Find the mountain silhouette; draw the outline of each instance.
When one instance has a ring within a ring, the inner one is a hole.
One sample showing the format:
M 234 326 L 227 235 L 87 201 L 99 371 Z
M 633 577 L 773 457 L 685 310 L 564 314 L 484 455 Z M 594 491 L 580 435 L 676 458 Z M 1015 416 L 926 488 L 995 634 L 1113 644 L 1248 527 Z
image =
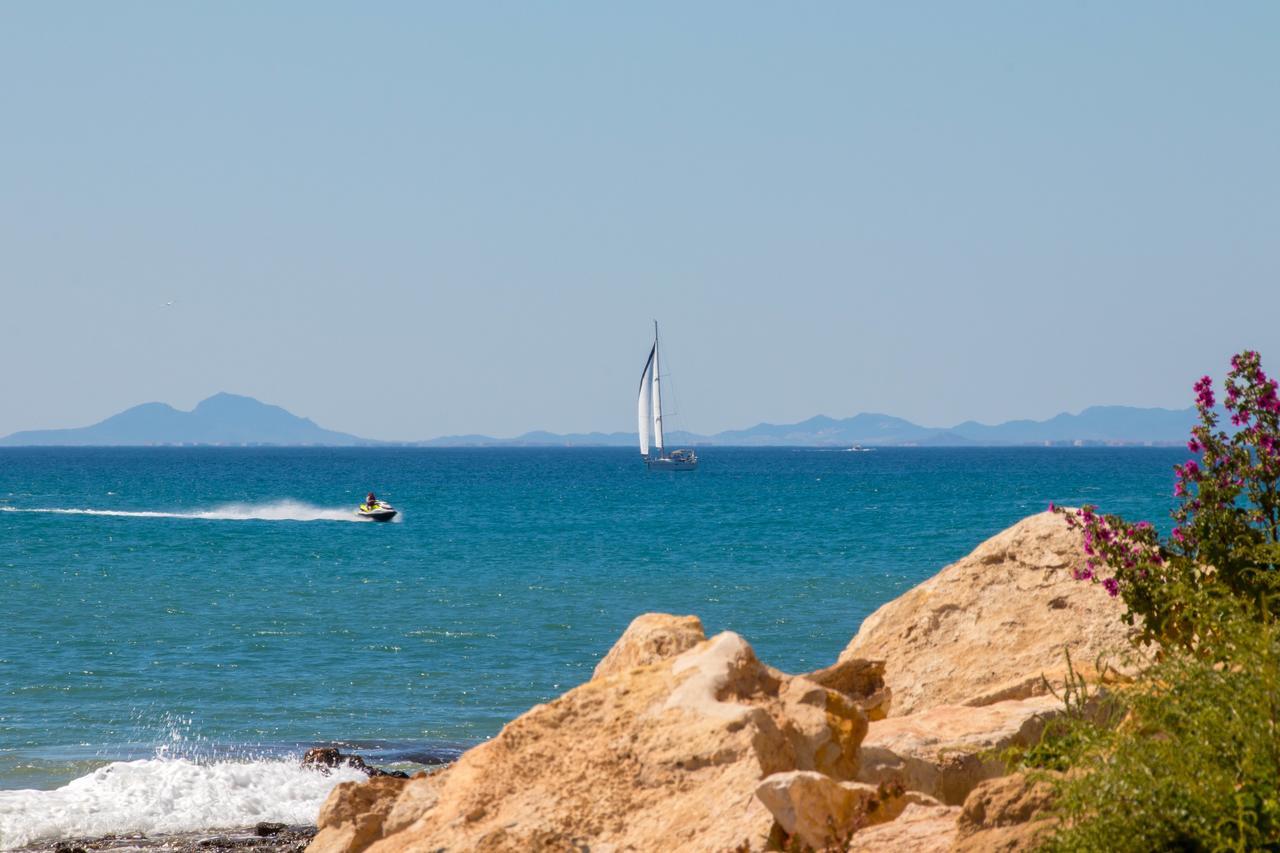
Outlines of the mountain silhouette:
M 375 444 L 379 442 L 321 428 L 310 419 L 296 416 L 277 406 L 265 404 L 253 398 L 221 392 L 202 401 L 189 413 L 163 403 L 146 403 L 133 407 L 91 426 L 69 429 L 21 431 L 0 440 L 0 445 L 81 446 L 123 446 L 181 444 L 241 445 L 245 444 L 346 446 Z

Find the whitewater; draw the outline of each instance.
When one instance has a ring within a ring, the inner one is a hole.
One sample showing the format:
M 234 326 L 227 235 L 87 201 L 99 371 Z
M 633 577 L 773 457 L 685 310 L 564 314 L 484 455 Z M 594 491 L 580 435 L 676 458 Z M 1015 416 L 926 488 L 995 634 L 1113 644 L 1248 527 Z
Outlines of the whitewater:
M 160 834 L 250 826 L 262 820 L 290 824 L 312 824 L 327 794 L 340 782 L 363 780 L 365 775 L 351 768 L 337 768 L 328 772 L 302 767 L 297 760 L 223 761 L 204 764 L 186 759 L 153 758 L 126 762 L 112 762 L 55 790 L 0 790 L 0 850 L 8 850 L 43 841 L 127 833 Z
M 172 511 L 116 510 L 111 509 L 50 507 L 46 508 L 23 508 L 7 506 L 0 507 L 0 512 L 141 518 L 187 519 L 225 521 L 307 521 L 366 522 L 370 520 L 357 515 L 351 509 L 324 508 L 293 500 L 280 500 L 265 504 L 232 503 L 205 510 L 180 512 Z

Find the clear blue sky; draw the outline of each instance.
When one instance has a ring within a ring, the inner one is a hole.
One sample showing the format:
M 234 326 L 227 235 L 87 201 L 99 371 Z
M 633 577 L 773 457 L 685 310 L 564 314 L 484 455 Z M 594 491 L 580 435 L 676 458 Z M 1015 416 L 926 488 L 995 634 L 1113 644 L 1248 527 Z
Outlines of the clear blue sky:
M 634 428 L 634 396 L 654 316 L 661 319 L 684 428 L 707 432 L 764 421 L 882 410 L 931 425 L 1049 415 L 1098 403 L 1185 406 L 1200 372 L 1221 373 L 1231 351 L 1250 345 L 1280 374 L 1280 4 L 1239 2 L 656 4 L 31 3 L 0 6 L 0 431 L 83 425 L 145 400 L 189 406 L 220 389 L 252 395 L 336 428 L 379 438 Z

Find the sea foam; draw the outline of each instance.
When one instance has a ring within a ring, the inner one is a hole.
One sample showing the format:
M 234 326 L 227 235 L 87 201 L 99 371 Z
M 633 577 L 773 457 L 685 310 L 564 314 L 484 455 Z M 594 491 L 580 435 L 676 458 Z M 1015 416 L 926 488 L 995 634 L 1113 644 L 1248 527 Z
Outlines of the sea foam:
M 85 508 L 34 508 L 0 507 L 0 511 L 15 512 L 99 516 L 239 521 L 248 520 L 271 521 L 328 521 L 361 522 L 370 520 L 358 516 L 353 509 L 340 509 L 319 507 L 293 500 L 281 500 L 268 503 L 233 503 L 201 511 L 138 511 Z
M 108 764 L 55 790 L 0 790 L 0 851 L 41 841 L 139 832 L 149 834 L 183 832 L 246 826 L 262 821 L 302 824 L 314 823 L 321 804 L 336 783 L 365 779 L 365 775 L 351 768 L 335 768 L 327 774 L 292 761 L 277 760 L 199 763 L 184 759 L 149 759 Z

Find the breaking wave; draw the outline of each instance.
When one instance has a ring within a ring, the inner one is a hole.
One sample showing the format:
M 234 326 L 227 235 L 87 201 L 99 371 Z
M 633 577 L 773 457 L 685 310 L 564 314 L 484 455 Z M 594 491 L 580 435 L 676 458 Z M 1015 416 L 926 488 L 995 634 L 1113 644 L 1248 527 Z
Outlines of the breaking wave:
M 84 508 L 34 508 L 0 507 L 2 512 L 44 513 L 74 515 L 212 520 L 315 521 L 365 522 L 369 520 L 357 516 L 352 509 L 323 508 L 292 500 L 283 500 L 264 504 L 233 503 L 202 511 L 173 512 L 165 511 L 137 511 Z
M 312 825 L 328 792 L 339 782 L 364 780 L 365 776 L 352 768 L 336 768 L 327 774 L 303 767 L 295 760 L 228 761 L 200 763 L 185 759 L 150 759 L 111 763 L 54 790 L 0 790 L 0 851 L 49 840 L 140 832 L 149 834 L 182 832 L 250 826 L 260 821 Z

